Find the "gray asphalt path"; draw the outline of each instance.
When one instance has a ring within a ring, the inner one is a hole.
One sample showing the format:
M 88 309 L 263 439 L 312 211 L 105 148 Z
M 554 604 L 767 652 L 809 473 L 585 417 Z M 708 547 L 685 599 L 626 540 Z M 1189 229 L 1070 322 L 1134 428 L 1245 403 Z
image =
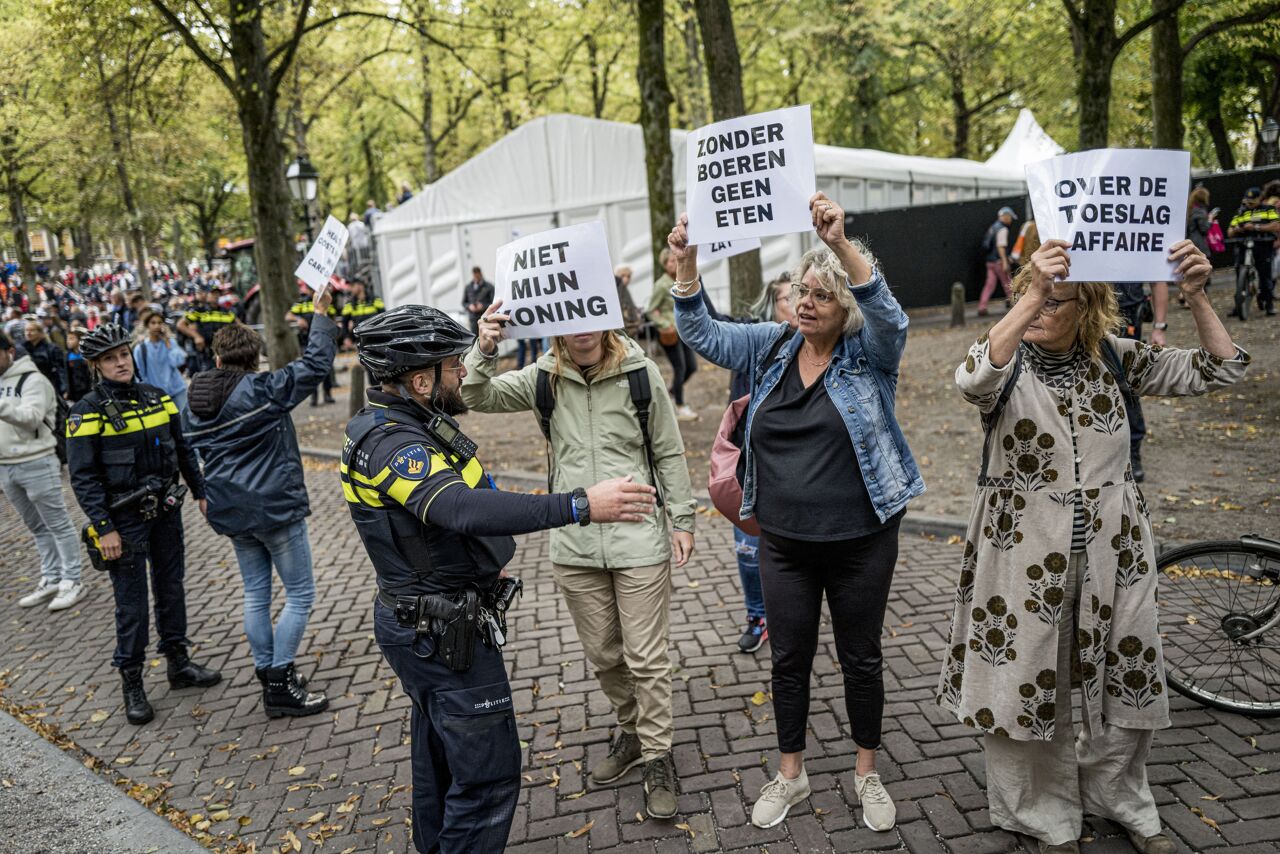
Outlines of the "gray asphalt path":
M 184 854 L 207 850 L 93 772 L 6 713 L 0 712 L 0 850 L 31 854 Z

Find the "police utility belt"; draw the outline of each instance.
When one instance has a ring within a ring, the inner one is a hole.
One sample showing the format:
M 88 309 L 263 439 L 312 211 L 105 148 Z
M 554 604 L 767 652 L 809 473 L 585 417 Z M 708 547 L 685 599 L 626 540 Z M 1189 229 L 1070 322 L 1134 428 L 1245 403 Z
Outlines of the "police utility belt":
M 507 643 L 507 611 L 522 591 L 524 585 L 517 577 L 500 578 L 488 592 L 469 587 L 449 593 L 408 595 L 397 595 L 380 590 L 377 595 L 380 602 L 394 612 L 398 625 L 414 629 L 419 634 L 430 634 L 436 638 L 436 651 L 449 669 L 460 672 L 468 670 L 472 663 L 476 634 L 488 646 L 499 649 Z
M 139 487 L 129 492 L 109 495 L 108 513 L 115 514 L 127 512 L 136 514 L 142 521 L 150 521 L 162 512 L 176 512 L 181 508 L 188 489 L 180 483 L 175 475 L 167 480 L 157 477 L 149 477 Z M 89 522 L 82 530 L 81 538 L 85 545 L 92 567 L 99 571 L 110 571 L 133 557 L 133 552 L 128 542 L 121 540 L 122 551 L 119 558 L 109 561 L 104 558 L 101 551 L 101 536 L 94 524 Z

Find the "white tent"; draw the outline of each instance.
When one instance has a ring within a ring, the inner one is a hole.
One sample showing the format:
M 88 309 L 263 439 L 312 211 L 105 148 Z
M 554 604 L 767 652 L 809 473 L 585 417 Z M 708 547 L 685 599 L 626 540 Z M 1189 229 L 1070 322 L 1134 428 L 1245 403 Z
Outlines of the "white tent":
M 642 135 L 639 126 L 567 115 L 551 115 L 527 122 L 399 207 L 378 218 L 374 226 L 384 297 L 389 306 L 419 301 L 454 313 L 462 311 L 462 289 L 476 265 L 491 279 L 496 248 L 520 235 L 597 219 L 604 221 L 614 263 L 633 268 L 632 296 L 643 308 L 652 284 L 646 174 Z M 817 187 L 853 212 L 1012 194 L 1025 189 L 1021 165 L 1010 167 L 961 159 L 933 158 L 818 145 L 814 147 Z M 791 267 L 813 240 L 812 235 L 796 234 L 764 239 L 760 256 L 766 277 Z M 671 132 L 677 210 L 684 209 L 685 131 Z M 703 272 L 712 296 L 723 306 L 728 282 L 726 261 L 710 263 Z
M 999 148 L 986 162 L 986 166 L 1012 171 L 1021 171 L 1028 164 L 1047 159 L 1064 153 L 1065 149 L 1050 137 L 1039 124 L 1030 110 L 1023 108 L 1020 112 L 1014 126 Z

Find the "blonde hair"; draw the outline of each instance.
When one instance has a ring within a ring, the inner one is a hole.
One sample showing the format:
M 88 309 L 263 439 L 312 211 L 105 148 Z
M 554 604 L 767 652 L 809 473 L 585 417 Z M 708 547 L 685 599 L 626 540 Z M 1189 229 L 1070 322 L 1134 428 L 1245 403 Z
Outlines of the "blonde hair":
M 853 294 L 847 285 L 849 277 L 835 253 L 825 245 L 806 251 L 792 275 L 793 284 L 801 281 L 806 273 L 812 271 L 820 284 L 835 295 L 837 303 L 846 313 L 842 335 L 847 338 L 860 331 L 864 324 L 864 318 Z M 873 269 L 877 266 L 877 262 L 866 247 L 859 240 L 851 239 L 853 247 Z M 799 300 L 793 292 L 789 299 L 794 311 Z
M 552 372 L 551 383 L 554 392 L 559 379 L 564 373 L 564 365 L 573 364 L 585 381 L 589 384 L 599 377 L 607 374 L 617 369 L 626 358 L 626 348 L 623 336 L 614 330 L 605 330 L 602 334 L 601 344 L 602 348 L 602 357 L 598 362 L 585 368 L 579 367 L 574 363 L 562 336 L 557 336 L 552 339 L 551 351 L 555 360 L 555 366 Z
M 1101 357 L 1101 342 L 1107 334 L 1117 332 L 1122 326 L 1122 319 L 1112 285 L 1105 282 L 1075 282 L 1078 306 L 1077 340 L 1093 360 Z M 1015 301 L 1027 292 L 1032 280 L 1032 270 L 1029 264 L 1019 270 L 1012 283 Z

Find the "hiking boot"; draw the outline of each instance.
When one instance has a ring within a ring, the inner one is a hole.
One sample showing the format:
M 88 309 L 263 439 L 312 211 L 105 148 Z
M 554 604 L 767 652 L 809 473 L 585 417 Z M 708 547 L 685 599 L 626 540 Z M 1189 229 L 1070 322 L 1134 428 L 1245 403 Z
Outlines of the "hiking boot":
M 267 679 L 270 668 L 255 668 L 255 674 L 264 691 L 264 699 L 267 685 Z M 299 686 L 305 688 L 308 683 L 307 677 L 301 674 L 297 673 L 295 668 L 295 677 Z
M 1079 854 L 1080 851 L 1078 841 L 1051 845 L 1037 839 L 1039 854 Z
M 167 673 L 170 686 L 176 689 L 191 687 L 210 687 L 220 682 L 222 676 L 219 672 L 202 666 L 191 660 L 185 647 L 180 647 L 165 653 L 168 661 Z
M 751 823 L 758 828 L 770 828 L 782 822 L 786 817 L 791 807 L 808 798 L 811 793 L 806 771 L 802 768 L 798 778 L 787 780 L 780 771 L 776 777 L 761 789 L 761 796 L 752 808 Z
M 44 603 L 54 598 L 59 593 L 59 582 L 42 578 L 34 591 L 22 597 L 18 601 L 19 607 L 28 608 Z
M 259 672 L 265 674 L 264 687 L 264 710 L 269 718 L 277 718 L 288 715 L 297 717 L 313 715 L 325 711 L 328 706 L 328 697 L 322 692 L 306 692 L 299 683 L 294 664 L 291 662 L 285 665 L 266 669 Z
M 75 581 L 63 580 L 58 584 L 55 596 L 48 606 L 48 611 L 57 611 L 69 608 L 81 599 L 83 592 L 82 583 Z
M 863 777 L 855 773 L 855 787 L 862 806 L 864 823 L 871 829 L 879 832 L 888 831 L 894 827 L 896 820 L 896 807 L 880 780 L 878 773 L 872 772 Z
M 631 769 L 643 763 L 643 759 L 640 742 L 636 734 L 619 730 L 606 758 L 593 764 L 589 776 L 592 782 L 599 785 L 612 783 L 619 779 Z
M 657 819 L 669 819 L 677 814 L 677 780 L 671 755 L 669 753 L 646 763 L 643 773 L 646 812 L 649 817 Z
M 748 617 L 746 630 L 738 642 L 738 648 L 743 653 L 753 653 L 760 649 L 768 637 L 768 632 L 765 617 Z
M 1134 849 L 1142 854 L 1173 854 L 1176 850 L 1174 843 L 1166 834 L 1162 832 L 1150 837 L 1143 837 L 1130 830 L 1125 830 Z
M 154 717 L 154 711 L 146 696 L 143 682 L 142 665 L 136 665 L 121 669 L 123 697 L 127 721 L 135 725 L 141 725 L 150 722 Z

